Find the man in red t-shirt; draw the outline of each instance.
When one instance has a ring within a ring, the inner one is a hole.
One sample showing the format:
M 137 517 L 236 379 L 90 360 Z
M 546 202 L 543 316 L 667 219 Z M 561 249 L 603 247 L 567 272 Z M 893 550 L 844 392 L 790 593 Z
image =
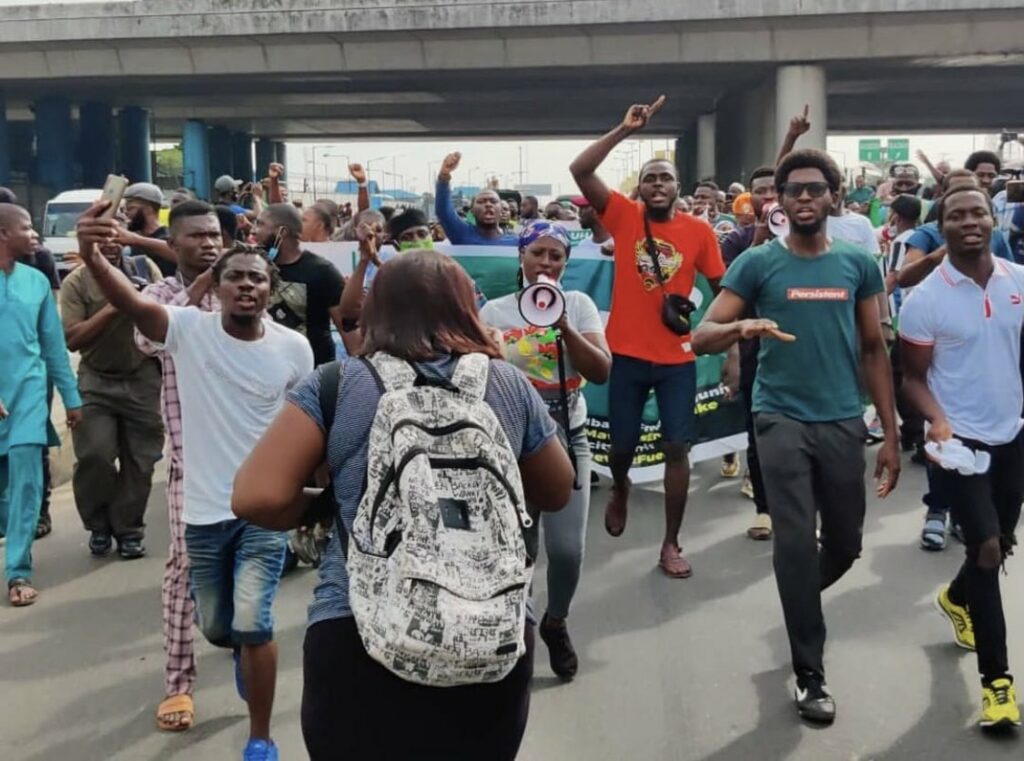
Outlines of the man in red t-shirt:
M 677 171 L 671 161 L 654 159 L 641 166 L 637 202 L 609 189 L 595 171 L 619 143 L 645 126 L 666 100 L 663 95 L 651 105 L 632 105 L 621 124 L 587 148 L 569 167 L 577 183 L 615 241 L 615 280 L 607 337 L 613 356 L 609 393 L 611 441 L 610 465 L 615 483 L 605 513 L 606 531 L 618 537 L 626 526 L 629 487 L 628 472 L 640 436 L 643 407 L 652 388 L 655 392 L 660 415 L 665 468 L 666 529 L 658 565 L 672 578 L 688 578 L 693 571 L 681 553 L 678 538 L 685 508 L 690 476 L 688 451 L 696 436 L 695 423 L 696 367 L 689 335 L 679 335 L 661 322 L 664 293 L 691 297 L 697 272 L 707 277 L 716 293 L 725 268 L 714 232 L 707 223 L 675 210 L 680 188 Z M 660 283 L 648 246 L 647 226 L 657 253 L 664 284 Z

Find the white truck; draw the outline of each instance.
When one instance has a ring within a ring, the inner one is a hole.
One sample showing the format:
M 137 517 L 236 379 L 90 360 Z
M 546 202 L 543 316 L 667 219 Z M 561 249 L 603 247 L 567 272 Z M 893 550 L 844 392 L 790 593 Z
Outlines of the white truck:
M 102 189 L 81 189 L 62 192 L 46 203 L 40 233 L 42 244 L 52 252 L 59 275 L 62 279 L 72 267 L 65 260 L 65 254 L 78 252 L 78 245 L 75 233 L 77 218 L 102 196 Z

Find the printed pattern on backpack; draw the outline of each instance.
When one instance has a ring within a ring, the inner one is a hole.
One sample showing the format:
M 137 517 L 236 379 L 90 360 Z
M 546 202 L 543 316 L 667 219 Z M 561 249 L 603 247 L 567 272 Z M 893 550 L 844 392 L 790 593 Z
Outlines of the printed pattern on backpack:
M 348 546 L 349 597 L 357 627 L 368 654 L 397 675 L 409 681 L 438 687 L 499 681 L 508 674 L 525 651 L 524 633 L 527 597 L 533 572 L 523 534 L 532 522 L 527 512 L 516 457 L 494 412 L 484 401 L 490 360 L 477 353 L 460 358 L 448 387 L 418 383 L 415 367 L 379 352 L 369 359 L 385 387 L 370 431 L 367 488 L 359 504 Z

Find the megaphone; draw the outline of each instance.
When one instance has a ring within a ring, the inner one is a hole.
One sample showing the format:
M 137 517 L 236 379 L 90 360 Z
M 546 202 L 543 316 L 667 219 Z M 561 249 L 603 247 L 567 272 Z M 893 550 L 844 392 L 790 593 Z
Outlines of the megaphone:
M 565 311 L 565 297 L 559 285 L 555 280 L 543 275 L 539 275 L 534 283 L 525 288 L 519 296 L 519 311 L 523 318 L 531 325 L 537 327 L 551 327 L 560 321 Z
M 789 233 L 789 220 L 782 206 L 778 204 L 772 204 L 768 209 L 768 226 L 771 234 L 777 238 L 785 238 Z

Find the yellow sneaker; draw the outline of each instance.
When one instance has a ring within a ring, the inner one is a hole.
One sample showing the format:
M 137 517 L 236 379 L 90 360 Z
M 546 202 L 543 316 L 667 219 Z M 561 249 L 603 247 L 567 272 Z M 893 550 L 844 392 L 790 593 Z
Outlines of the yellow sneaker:
M 953 627 L 954 639 L 957 645 L 967 650 L 975 651 L 975 639 L 972 622 L 967 608 L 953 603 L 948 597 L 949 585 L 941 589 L 936 599 L 936 606 L 947 618 Z
M 721 463 L 720 473 L 723 478 L 736 478 L 740 476 L 741 471 L 741 467 L 738 455 L 735 454 L 724 456 Z
M 993 681 L 990 685 L 983 687 L 983 694 L 982 711 L 979 725 L 983 728 L 1005 728 L 1021 725 L 1020 711 L 1016 699 L 1015 687 L 1009 678 L 1001 678 Z

